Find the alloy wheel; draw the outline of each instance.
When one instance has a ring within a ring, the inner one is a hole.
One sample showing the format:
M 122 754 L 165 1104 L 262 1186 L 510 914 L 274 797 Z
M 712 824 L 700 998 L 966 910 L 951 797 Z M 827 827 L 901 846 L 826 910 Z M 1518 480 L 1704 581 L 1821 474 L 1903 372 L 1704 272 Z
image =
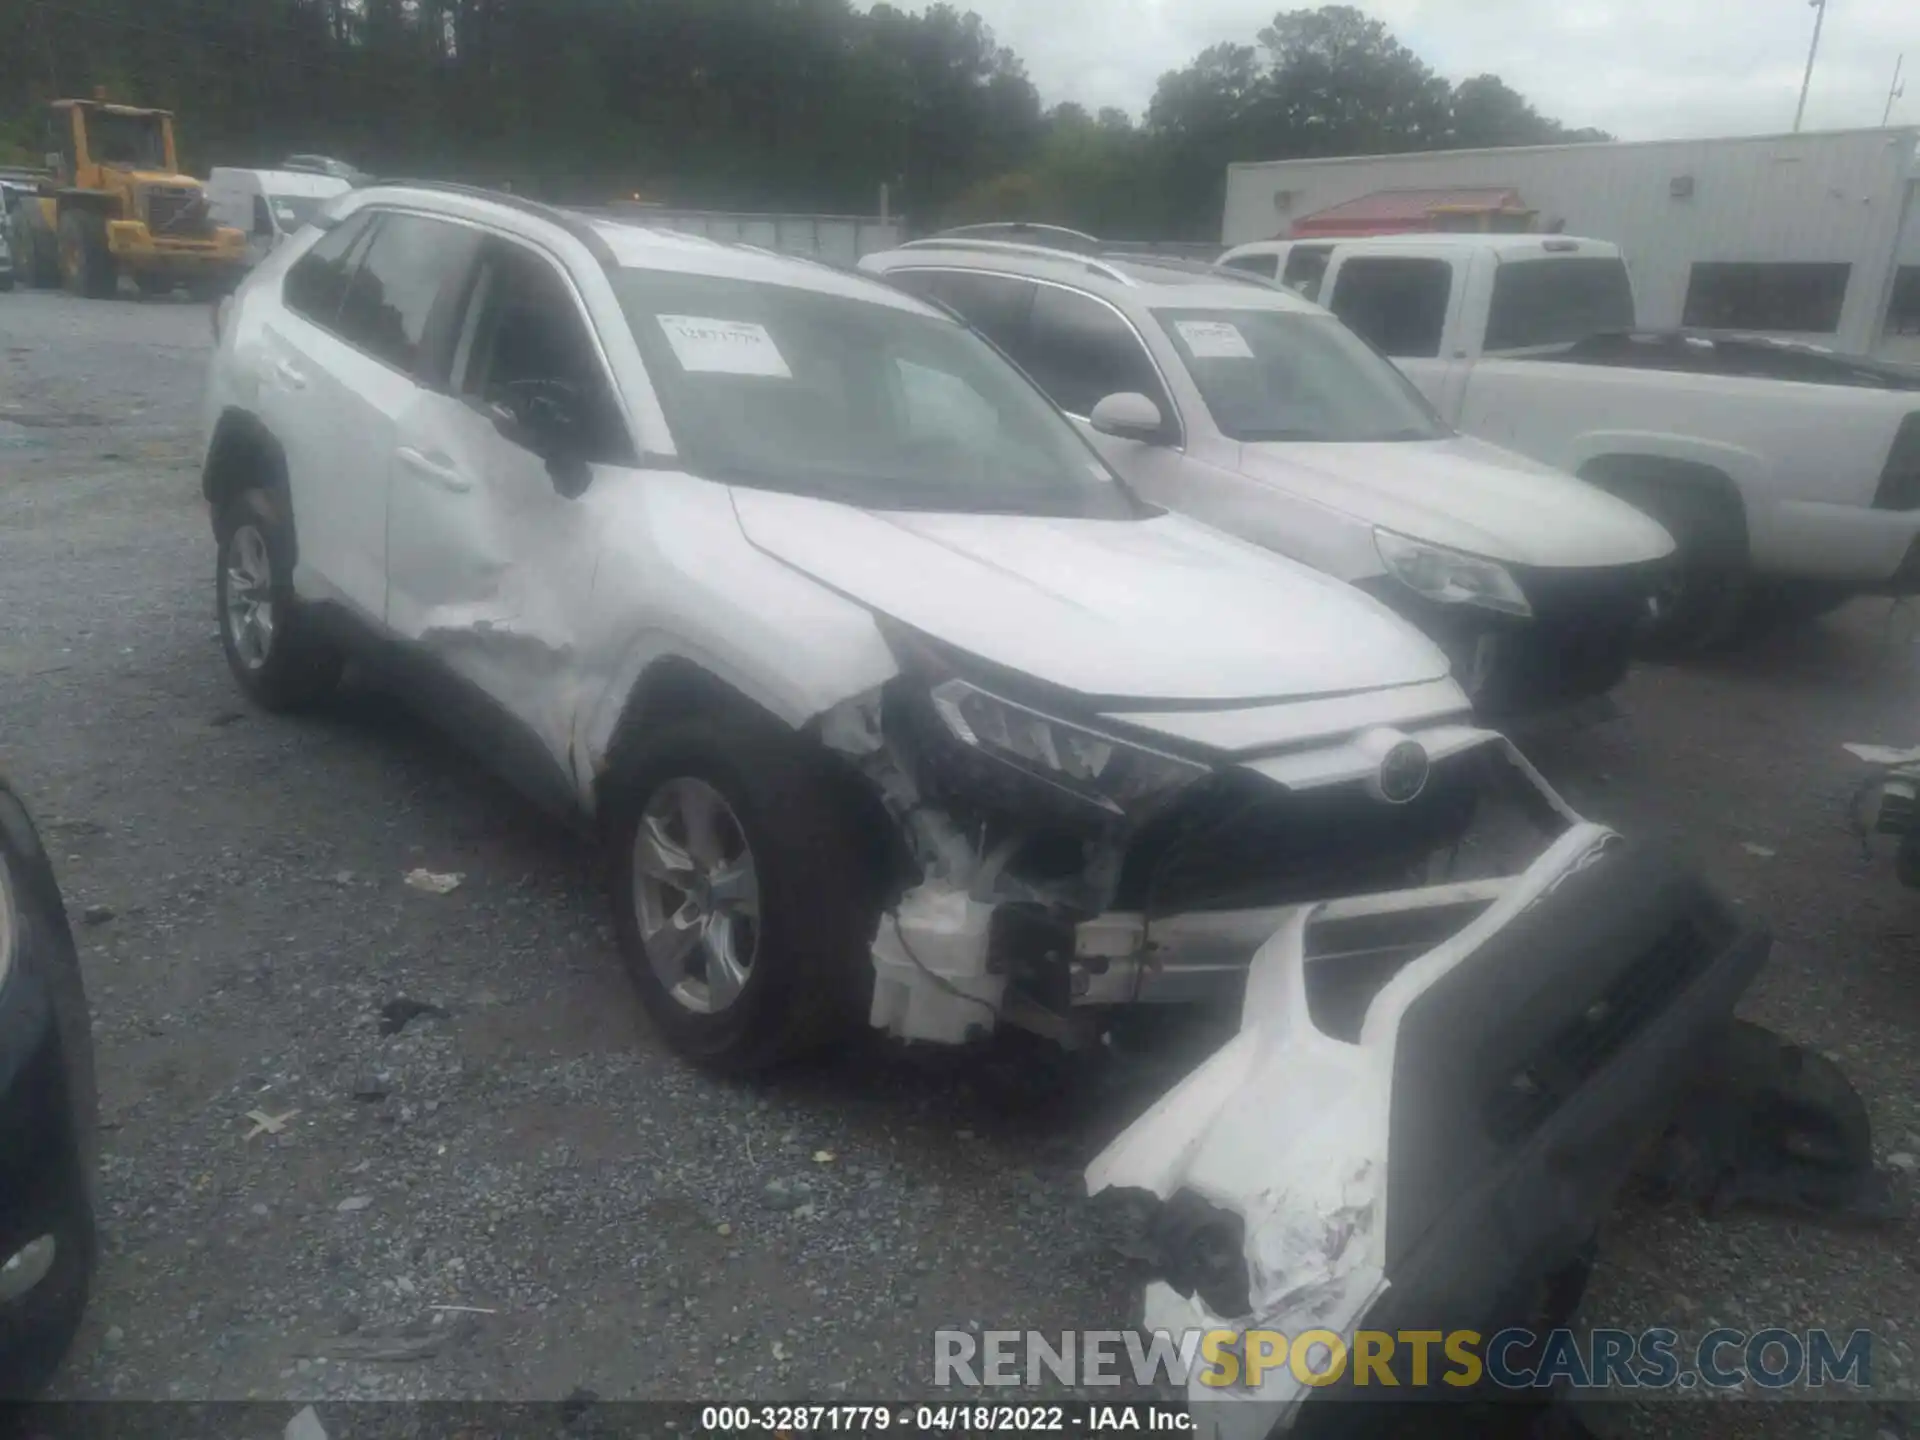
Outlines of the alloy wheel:
M 244 523 L 234 531 L 227 546 L 225 616 L 229 640 L 243 664 L 253 671 L 262 668 L 271 656 L 275 624 L 271 561 L 265 538 L 257 527 Z
M 760 895 L 755 861 L 739 819 L 723 795 L 705 780 L 684 776 L 665 781 L 654 790 L 640 816 L 633 846 L 633 887 L 641 940 L 657 980 L 679 1005 L 695 1013 L 716 1014 L 736 1004 L 750 979 L 760 937 Z

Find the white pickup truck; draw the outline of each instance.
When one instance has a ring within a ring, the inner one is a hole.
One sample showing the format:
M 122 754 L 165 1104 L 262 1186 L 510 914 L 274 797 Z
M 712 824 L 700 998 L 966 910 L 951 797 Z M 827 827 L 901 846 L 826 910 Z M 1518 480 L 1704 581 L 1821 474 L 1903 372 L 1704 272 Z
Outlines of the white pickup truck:
M 1464 432 L 1575 473 L 1629 500 L 1660 520 L 1678 541 L 1682 562 L 1663 601 L 1660 639 L 1668 650 L 1692 649 L 1727 637 L 1744 614 L 1815 614 L 1853 595 L 1920 593 L 1920 370 L 1774 339 L 1634 330 L 1634 296 L 1622 254 L 1605 242 L 1554 235 L 1416 234 L 1340 242 L 1329 249 L 1317 299 L 1396 362 L 1452 425 Z

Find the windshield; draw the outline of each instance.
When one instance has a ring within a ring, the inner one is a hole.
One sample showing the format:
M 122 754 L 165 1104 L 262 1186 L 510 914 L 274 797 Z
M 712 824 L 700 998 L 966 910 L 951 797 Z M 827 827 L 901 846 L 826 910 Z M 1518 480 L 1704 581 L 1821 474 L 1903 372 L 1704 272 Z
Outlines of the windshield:
M 719 479 L 881 509 L 960 511 L 1123 519 L 1147 514 L 1080 436 L 1022 376 L 969 330 L 949 320 L 843 296 L 727 278 L 622 268 L 614 282 L 676 441 L 696 469 Z
M 87 144 L 90 157 L 96 163 L 152 171 L 165 169 L 167 164 L 162 123 L 158 116 L 136 116 L 96 110 L 86 116 Z
M 1576 343 L 1594 334 L 1633 330 L 1635 321 L 1632 291 L 1624 261 L 1615 256 L 1504 261 L 1497 268 L 1484 345 L 1489 352 Z
M 278 228 L 282 231 L 291 234 L 309 222 L 326 197 L 274 195 L 268 201 Z
M 1322 314 L 1275 310 L 1156 309 L 1154 313 L 1179 352 L 1219 430 L 1229 438 L 1246 443 L 1269 441 L 1367 442 L 1436 439 L 1450 433 L 1417 390 L 1393 366 L 1335 318 Z

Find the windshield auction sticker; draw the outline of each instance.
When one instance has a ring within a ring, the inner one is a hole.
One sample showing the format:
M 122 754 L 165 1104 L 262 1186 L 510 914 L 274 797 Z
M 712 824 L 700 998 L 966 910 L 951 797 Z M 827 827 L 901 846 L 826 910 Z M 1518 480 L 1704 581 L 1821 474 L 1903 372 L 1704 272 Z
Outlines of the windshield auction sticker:
M 1232 323 L 1223 321 L 1197 321 L 1181 320 L 1174 323 L 1195 359 L 1251 359 L 1255 358 L 1242 333 Z
M 656 317 L 683 369 L 690 373 L 730 374 L 790 379 L 793 375 L 767 329 L 759 323 L 664 314 Z

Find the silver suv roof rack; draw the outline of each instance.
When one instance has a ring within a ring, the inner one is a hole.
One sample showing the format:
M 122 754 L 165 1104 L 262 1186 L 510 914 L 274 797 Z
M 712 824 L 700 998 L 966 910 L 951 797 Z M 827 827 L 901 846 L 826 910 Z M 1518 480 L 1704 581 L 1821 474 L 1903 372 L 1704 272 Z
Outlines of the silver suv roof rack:
M 969 251 L 1044 259 L 1079 267 L 1121 285 L 1132 287 L 1137 283 L 1118 268 L 1101 260 L 1072 252 L 1039 245 L 977 239 L 930 237 L 906 242 L 899 249 L 940 249 Z

